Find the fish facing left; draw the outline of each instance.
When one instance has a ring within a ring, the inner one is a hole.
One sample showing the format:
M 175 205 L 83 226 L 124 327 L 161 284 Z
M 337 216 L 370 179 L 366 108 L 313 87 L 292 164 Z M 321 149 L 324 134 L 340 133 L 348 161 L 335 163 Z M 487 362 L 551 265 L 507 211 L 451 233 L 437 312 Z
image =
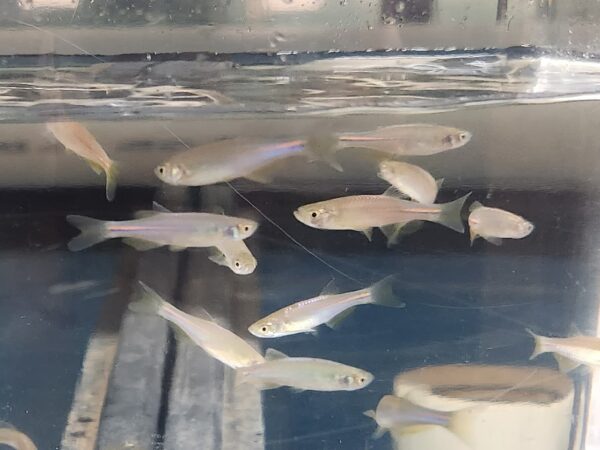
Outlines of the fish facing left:
M 36 446 L 29 436 L 18 430 L 11 424 L 0 420 L 0 445 L 4 444 L 17 450 L 37 450 L 38 447 Z
M 241 275 L 248 275 L 253 273 L 257 266 L 257 261 L 243 240 L 224 239 L 216 243 L 212 253 L 209 257 L 210 260 L 219 265 L 227 267 L 236 274 Z
M 115 195 L 118 172 L 117 164 L 108 156 L 106 152 L 91 133 L 81 124 L 77 122 L 55 122 L 51 123 L 47 123 L 46 127 L 54 136 L 66 149 L 71 151 L 86 160 L 92 169 L 98 174 L 104 171 L 106 178 L 106 198 L 110 201 L 114 200 Z
M 372 374 L 364 370 L 324 359 L 301 357 L 290 357 L 274 349 L 267 349 L 264 363 L 238 369 L 236 375 L 236 384 L 250 384 L 260 389 L 271 389 L 286 386 L 298 391 L 308 390 L 321 391 L 352 391 L 364 388 L 372 382 L 374 378 Z
M 526 330 L 534 339 L 535 343 L 535 347 L 530 359 L 534 359 L 539 355 L 545 353 L 552 353 L 558 364 L 560 370 L 565 373 L 575 369 L 582 364 L 596 368 L 600 366 L 600 338 L 593 336 L 587 336 L 579 334 L 564 338 L 541 336 L 528 329 Z

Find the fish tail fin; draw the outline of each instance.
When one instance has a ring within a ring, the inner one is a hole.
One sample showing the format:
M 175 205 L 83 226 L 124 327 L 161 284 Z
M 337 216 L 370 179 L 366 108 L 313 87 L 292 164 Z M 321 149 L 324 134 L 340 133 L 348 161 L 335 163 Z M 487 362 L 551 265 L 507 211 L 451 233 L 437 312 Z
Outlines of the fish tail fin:
M 531 330 L 530 329 L 526 329 L 527 333 L 528 333 L 534 338 L 535 346 L 533 351 L 529 359 L 531 360 L 535 358 L 539 355 L 545 353 L 546 353 L 546 351 L 543 344 L 543 337 L 536 334 Z
M 395 275 L 389 275 L 373 285 L 370 289 L 372 303 L 377 305 L 391 307 L 401 308 L 407 306 L 400 298 L 393 288 L 394 284 Z
M 438 221 L 441 224 L 451 229 L 460 233 L 464 233 L 464 226 L 461 215 L 464 204 L 471 194 L 470 191 L 468 194 L 458 199 L 448 203 L 443 204 Z
M 117 180 L 119 173 L 119 168 L 118 164 L 113 161 L 110 165 L 106 170 L 106 197 L 108 201 L 112 201 L 115 197 L 116 190 L 117 184 Z
M 128 308 L 134 312 L 148 314 L 157 314 L 165 301 L 152 289 L 142 282 L 140 280 L 139 283 L 141 288 L 139 298 L 135 301 L 129 304 Z
M 78 215 L 69 215 L 65 218 L 69 223 L 79 229 L 82 232 L 68 243 L 68 248 L 72 251 L 78 251 L 94 245 L 107 239 L 107 229 L 105 221 Z
M 321 136 L 314 136 L 308 139 L 305 145 L 305 151 L 308 155 L 310 160 L 319 160 L 327 163 L 338 172 L 343 172 L 343 169 L 339 162 L 335 159 L 335 154 L 339 147 L 339 141 L 334 135 L 323 135 Z

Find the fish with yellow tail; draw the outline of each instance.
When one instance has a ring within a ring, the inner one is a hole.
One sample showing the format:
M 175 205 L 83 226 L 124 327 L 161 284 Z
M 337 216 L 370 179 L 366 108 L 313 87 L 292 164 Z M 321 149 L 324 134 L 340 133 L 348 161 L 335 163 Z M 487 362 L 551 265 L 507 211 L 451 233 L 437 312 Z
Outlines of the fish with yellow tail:
M 257 266 L 257 261 L 243 240 L 223 239 L 216 244 L 212 253 L 209 257 L 210 260 L 219 265 L 227 267 L 236 274 L 241 275 L 248 275 L 254 272 Z
M 595 367 L 600 366 L 600 337 L 586 336 L 580 334 L 564 338 L 553 338 L 539 335 L 528 329 L 526 330 L 534 339 L 535 343 L 535 347 L 530 359 L 534 359 L 539 355 L 545 353 L 553 353 L 561 371 L 565 373 L 573 370 L 581 365 L 585 365 Z
M 281 309 L 252 324 L 248 329 L 253 335 L 263 338 L 273 338 L 300 333 L 315 333 L 318 326 L 325 324 L 331 328 L 335 328 L 353 312 L 354 308 L 360 305 L 370 304 L 394 307 L 404 307 L 405 305 L 393 291 L 394 276 L 392 275 L 367 288 L 351 292 L 339 293 L 333 281 L 324 288 L 319 296 L 298 302 Z
M 218 325 L 208 314 L 204 312 L 205 318 L 198 317 L 185 313 L 164 300 L 153 290 L 140 281 L 141 291 L 141 298 L 137 301 L 130 304 L 128 309 L 139 313 L 156 314 L 165 319 L 173 326 L 179 338 L 187 338 L 205 351 L 211 356 L 226 365 L 235 369 L 265 362 L 262 355 L 244 340 L 230 331 Z
M 402 228 L 409 223 L 415 221 L 427 221 L 440 224 L 460 233 L 464 233 L 464 227 L 461 216 L 462 209 L 470 193 L 452 202 L 441 204 L 423 204 L 406 200 L 393 186 L 380 195 L 358 195 L 337 198 L 302 206 L 293 212 L 296 219 L 308 226 L 319 229 L 328 230 L 352 230 L 362 232 L 371 241 L 373 228 L 380 228 L 388 239 L 388 245 L 395 244 Z
M 455 411 L 440 411 L 431 409 L 415 404 L 404 398 L 397 397 L 392 395 L 385 395 L 379 402 L 375 410 L 364 411 L 364 415 L 374 419 L 378 427 L 374 434 L 374 438 L 379 438 L 387 431 L 392 429 L 397 430 L 402 434 L 415 433 L 428 427 L 437 426 L 446 428 L 453 433 L 465 443 L 469 426 L 469 421 L 472 409 L 467 409 Z
M 317 391 L 350 391 L 362 389 L 372 382 L 373 375 L 364 370 L 329 360 L 303 357 L 290 357 L 274 349 L 267 349 L 264 363 L 242 368 L 236 371 L 236 384 L 250 384 L 260 389 L 272 389 L 284 386 L 289 387 L 296 391 L 312 390 Z
M 117 164 L 108 155 L 88 129 L 78 122 L 54 122 L 47 123 L 46 127 L 64 147 L 86 160 L 92 169 L 98 174 L 104 171 L 106 178 L 106 198 L 110 201 L 114 200 L 116 190 L 118 171 Z
M 6 422 L 0 421 L 0 446 L 6 445 L 16 450 L 37 450 L 37 447 L 31 439 L 25 434 L 17 429 L 12 425 Z
M 500 245 L 503 239 L 522 239 L 532 233 L 535 227 L 532 223 L 522 217 L 508 211 L 496 208 L 487 207 L 478 202 L 474 202 L 469 208 L 470 212 L 468 220 L 470 234 L 471 244 L 479 237 L 480 237 L 495 245 Z

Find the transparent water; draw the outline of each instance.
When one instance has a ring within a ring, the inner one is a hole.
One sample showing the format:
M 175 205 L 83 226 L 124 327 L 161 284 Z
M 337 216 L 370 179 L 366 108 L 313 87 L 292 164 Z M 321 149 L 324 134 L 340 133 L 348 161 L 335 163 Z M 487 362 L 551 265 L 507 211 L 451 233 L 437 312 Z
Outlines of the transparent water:
M 486 52 L 235 55 L 162 55 L 55 57 L 5 57 L 0 72 L 1 229 L 0 364 L 0 417 L 29 435 L 41 449 L 67 448 L 130 449 L 393 449 L 390 435 L 373 440 L 374 422 L 363 414 L 393 389 L 394 376 L 410 369 L 447 364 L 557 367 L 550 354 L 528 361 L 534 345 L 525 328 L 551 336 L 568 336 L 573 324 L 587 334 L 597 335 L 599 161 L 598 64 L 595 60 L 525 47 Z M 339 153 L 344 173 L 298 158 L 278 166 L 274 182 L 264 185 L 241 179 L 228 184 L 189 189 L 167 186 L 154 177 L 153 168 L 176 151 L 228 137 L 295 138 L 316 134 L 367 131 L 380 126 L 418 122 L 449 125 L 472 131 L 473 139 L 465 147 L 433 156 L 406 158 L 445 180 L 438 201 L 449 201 L 472 190 L 472 199 L 521 214 L 537 225 L 532 236 L 496 247 L 479 239 L 472 247 L 468 237 L 431 223 L 390 250 L 377 231 L 372 243 L 356 232 L 313 230 L 296 221 L 291 212 L 302 204 L 345 195 L 383 192 L 386 188 L 365 151 L 351 150 Z M 177 306 L 192 313 L 201 305 L 225 325 L 263 350 L 271 346 L 290 355 L 331 359 L 372 371 L 376 380 L 366 388 L 355 392 L 294 392 L 286 388 L 258 393 L 234 387 L 232 372 L 192 345 L 176 342 L 163 319 L 137 316 L 125 310 L 140 280 L 149 284 Z M 208 261 L 206 250 L 137 252 L 116 239 L 74 254 L 65 245 L 77 232 L 64 221 L 68 213 L 108 219 L 125 219 L 157 202 L 177 211 L 200 211 L 222 206 L 227 213 L 259 219 L 262 226 L 247 242 L 259 265 L 251 276 L 238 276 Z M 316 295 L 333 277 L 343 291 L 366 286 L 390 274 L 398 274 L 407 308 L 396 310 L 363 306 L 337 331 L 321 326 L 318 335 L 303 334 L 270 340 L 255 339 L 245 330 L 254 320 L 295 301 Z M 77 156 L 66 152 L 45 129 L 44 122 L 65 117 L 83 122 L 122 168 L 115 202 L 105 201 L 103 182 Z M 597 448 L 598 381 L 590 371 L 580 369 L 572 375 L 578 387 L 572 422 L 572 448 Z M 502 404 L 508 394 L 497 394 L 492 401 Z M 507 392 L 520 390 L 517 382 Z

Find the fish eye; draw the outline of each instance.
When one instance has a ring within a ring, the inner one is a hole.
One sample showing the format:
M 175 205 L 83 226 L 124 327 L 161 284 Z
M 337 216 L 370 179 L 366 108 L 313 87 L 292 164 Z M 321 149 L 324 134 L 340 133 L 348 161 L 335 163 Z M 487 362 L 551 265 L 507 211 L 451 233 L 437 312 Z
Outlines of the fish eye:
M 262 326 L 261 329 L 262 332 L 266 333 L 268 330 L 269 329 L 265 326 Z
M 459 136 L 461 140 L 466 140 L 467 136 L 467 134 L 465 133 L 461 133 Z
M 161 175 L 164 174 L 165 170 L 164 166 L 159 166 L 158 169 L 158 171 Z
M 359 382 L 362 384 L 366 382 L 366 378 L 361 376 L 359 379 Z
M 318 215 L 319 214 L 315 211 L 314 210 L 311 214 L 311 217 L 316 218 Z
M 241 265 L 239 261 L 235 261 L 234 264 L 236 268 L 239 268 Z
M 249 230 L 250 232 L 250 228 L 247 224 L 245 227 L 244 225 L 244 231 L 248 232 Z

